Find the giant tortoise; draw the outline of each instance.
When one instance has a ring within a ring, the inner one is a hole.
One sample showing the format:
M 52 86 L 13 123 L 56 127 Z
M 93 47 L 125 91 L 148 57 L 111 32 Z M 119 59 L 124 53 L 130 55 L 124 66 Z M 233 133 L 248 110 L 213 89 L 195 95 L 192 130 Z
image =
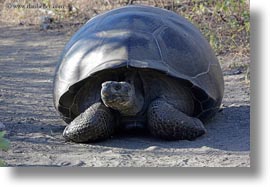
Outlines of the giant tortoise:
M 217 59 L 209 44 L 197 28 L 184 18 L 170 11 L 158 8 L 146 6 L 125 6 L 94 17 L 78 30 L 66 45 L 63 51 L 56 69 L 54 84 L 54 105 L 67 125 L 62 135 L 68 140 L 76 142 L 90 142 L 102 140 L 109 138 L 119 129 L 144 128 L 156 137 L 168 140 L 193 140 L 207 132 L 203 124 L 218 111 L 223 97 L 224 83 L 222 72 Z

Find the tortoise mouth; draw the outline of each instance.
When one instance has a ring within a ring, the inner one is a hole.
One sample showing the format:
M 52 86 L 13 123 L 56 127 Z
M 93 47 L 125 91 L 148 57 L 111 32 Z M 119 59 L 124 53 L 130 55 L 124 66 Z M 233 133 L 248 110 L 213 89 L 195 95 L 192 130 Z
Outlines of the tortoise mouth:
M 118 106 L 122 105 L 126 105 L 132 100 L 128 97 L 116 96 L 102 96 L 102 100 L 104 104 L 108 107 L 112 107 L 113 109 L 113 106 L 120 105 Z

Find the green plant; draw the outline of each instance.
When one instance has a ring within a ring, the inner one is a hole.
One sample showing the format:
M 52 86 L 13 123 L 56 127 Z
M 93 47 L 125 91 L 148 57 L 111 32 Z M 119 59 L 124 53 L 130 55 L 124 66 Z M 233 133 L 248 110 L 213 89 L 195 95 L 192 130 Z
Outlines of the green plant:
M 7 151 L 9 147 L 9 143 L 10 144 L 8 140 L 4 138 L 5 132 L 6 131 L 0 131 L 0 150 L 5 151 Z M 2 160 L 0 160 L 0 167 L 1 167 L 5 166 L 5 162 Z

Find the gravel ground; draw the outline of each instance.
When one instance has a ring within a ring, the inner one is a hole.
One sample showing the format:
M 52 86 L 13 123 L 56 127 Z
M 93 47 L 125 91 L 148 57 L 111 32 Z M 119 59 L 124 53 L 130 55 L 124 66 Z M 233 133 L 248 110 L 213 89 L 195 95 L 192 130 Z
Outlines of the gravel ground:
M 55 65 L 64 46 L 70 36 L 70 32 L 56 30 L 52 31 L 40 31 L 34 27 L 12 26 L 0 24 L 0 120 L 7 132 L 6 136 L 11 142 L 10 149 L 6 152 L 0 151 L 0 158 L 4 160 L 8 166 L 79 166 L 112 167 L 116 166 L 129 167 L 175 167 L 250 167 L 250 95 L 249 85 L 244 80 L 245 75 L 240 67 L 229 65 L 236 59 L 220 58 L 225 77 L 225 94 L 222 109 L 206 126 L 208 133 L 194 141 L 175 141 L 169 142 L 156 139 L 147 134 L 127 135 L 118 135 L 107 141 L 91 144 L 77 144 L 65 142 L 61 134 L 65 126 L 53 107 L 52 92 L 52 85 Z M 238 59 L 241 64 L 246 59 Z

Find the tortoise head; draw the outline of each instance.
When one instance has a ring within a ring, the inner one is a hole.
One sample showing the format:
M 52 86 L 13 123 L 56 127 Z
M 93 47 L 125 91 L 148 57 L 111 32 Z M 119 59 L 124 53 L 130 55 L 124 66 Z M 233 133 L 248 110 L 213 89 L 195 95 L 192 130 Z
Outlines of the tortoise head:
M 136 93 L 134 85 L 131 84 L 127 82 L 107 81 L 103 83 L 102 82 L 101 94 L 101 98 L 103 102 L 106 106 L 118 111 L 122 114 L 127 115 L 134 115 L 139 112 L 142 108 L 143 106 L 144 100 L 141 95 Z

